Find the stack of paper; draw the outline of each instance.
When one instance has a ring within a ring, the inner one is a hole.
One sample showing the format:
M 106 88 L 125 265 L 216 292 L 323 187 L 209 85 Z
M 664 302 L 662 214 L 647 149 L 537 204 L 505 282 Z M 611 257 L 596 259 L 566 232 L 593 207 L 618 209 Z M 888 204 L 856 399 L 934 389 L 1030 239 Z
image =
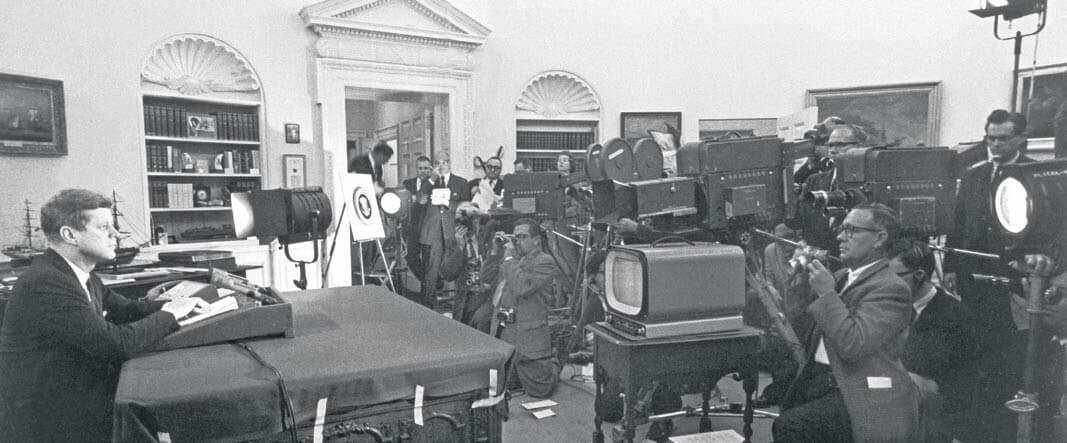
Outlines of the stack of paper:
M 221 314 L 227 312 L 237 310 L 239 306 L 236 300 L 233 296 L 227 296 L 218 299 L 207 308 L 198 312 L 195 309 L 192 314 L 179 321 L 179 325 L 186 326 Z
M 527 410 L 531 411 L 534 416 L 538 419 L 541 419 L 557 415 L 549 408 L 559 404 L 554 401 L 546 399 L 541 401 L 522 403 L 522 407 Z

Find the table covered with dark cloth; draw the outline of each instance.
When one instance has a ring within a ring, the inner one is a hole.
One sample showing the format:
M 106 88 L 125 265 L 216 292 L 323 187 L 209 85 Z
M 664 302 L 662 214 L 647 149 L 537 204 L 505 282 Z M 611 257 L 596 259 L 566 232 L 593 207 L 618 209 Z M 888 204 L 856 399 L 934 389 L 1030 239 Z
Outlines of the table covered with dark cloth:
M 359 286 L 282 294 L 293 305 L 295 337 L 244 341 L 268 363 L 281 371 L 298 423 L 314 420 L 318 399 L 327 398 L 327 413 L 413 398 L 417 384 L 423 386 L 426 398 L 437 398 L 484 389 L 488 393 L 490 368 L 499 371 L 498 391 L 502 390 L 505 366 L 513 352 L 513 347 L 378 287 Z M 223 344 L 169 351 L 135 358 L 124 363 L 116 395 L 114 437 L 118 441 L 157 441 L 161 433 L 167 433 L 173 441 L 231 441 L 261 438 L 283 431 L 282 397 L 273 372 L 263 367 L 235 344 Z

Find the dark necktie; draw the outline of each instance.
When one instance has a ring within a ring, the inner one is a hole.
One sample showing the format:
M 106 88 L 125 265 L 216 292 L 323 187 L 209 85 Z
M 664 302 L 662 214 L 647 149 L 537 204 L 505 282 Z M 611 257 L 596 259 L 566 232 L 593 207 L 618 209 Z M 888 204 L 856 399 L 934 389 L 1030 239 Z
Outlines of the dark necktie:
M 838 279 L 838 280 L 835 287 L 835 290 L 839 295 L 841 292 L 845 287 L 848 280 L 847 275 L 847 274 Z

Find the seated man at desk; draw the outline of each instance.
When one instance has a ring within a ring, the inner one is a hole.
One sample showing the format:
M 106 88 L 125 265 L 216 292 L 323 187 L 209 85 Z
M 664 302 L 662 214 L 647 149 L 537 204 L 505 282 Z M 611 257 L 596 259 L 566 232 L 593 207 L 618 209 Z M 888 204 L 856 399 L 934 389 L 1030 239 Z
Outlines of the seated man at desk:
M 38 441 L 67 441 L 90 442 L 111 440 L 112 405 L 120 367 L 123 362 L 179 328 L 177 320 L 192 311 L 201 301 L 191 298 L 166 303 L 159 301 L 132 301 L 108 289 L 92 271 L 97 263 L 114 258 L 114 238 L 117 233 L 111 223 L 111 200 L 98 193 L 82 189 L 66 189 L 53 196 L 41 209 L 41 229 L 49 242 L 49 249 L 20 276 L 7 307 L 0 332 L 0 435 L 19 442 Z M 153 288 L 148 297 L 154 298 L 159 290 Z

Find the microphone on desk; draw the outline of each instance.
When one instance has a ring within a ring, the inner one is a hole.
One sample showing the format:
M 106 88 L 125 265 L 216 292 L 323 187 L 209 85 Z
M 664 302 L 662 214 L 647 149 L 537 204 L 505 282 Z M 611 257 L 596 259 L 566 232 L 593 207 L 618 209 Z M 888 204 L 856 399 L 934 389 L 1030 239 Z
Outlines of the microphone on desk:
M 229 289 L 247 296 L 266 304 L 276 304 L 281 302 L 272 289 L 261 287 L 252 283 L 245 278 L 214 268 L 210 268 L 210 283 L 215 286 L 221 288 Z

